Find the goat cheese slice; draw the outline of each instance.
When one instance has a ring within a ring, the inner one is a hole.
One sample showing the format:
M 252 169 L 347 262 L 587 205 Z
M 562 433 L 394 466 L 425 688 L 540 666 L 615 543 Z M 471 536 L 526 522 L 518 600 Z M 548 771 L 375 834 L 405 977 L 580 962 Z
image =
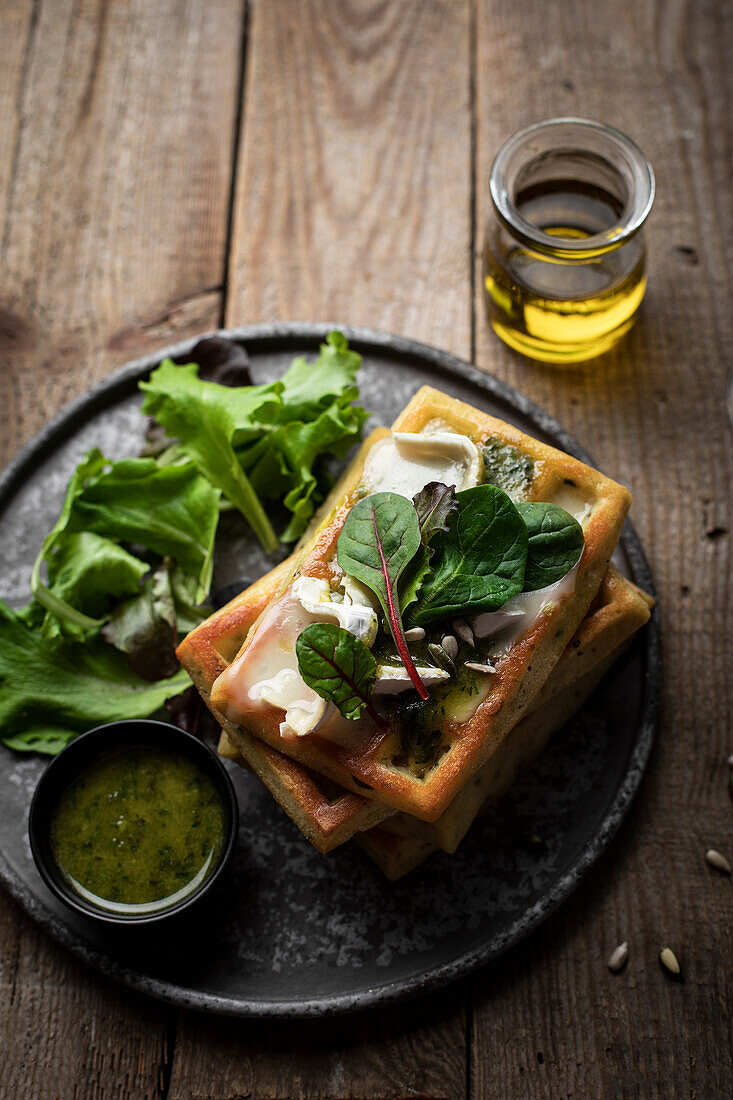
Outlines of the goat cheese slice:
M 454 486 L 457 492 L 480 483 L 482 471 L 482 459 L 474 443 L 466 436 L 452 432 L 436 431 L 421 433 L 395 432 L 379 441 L 371 448 L 365 463 L 362 484 L 370 492 L 393 492 L 410 499 L 431 481 Z
M 359 638 L 369 647 L 374 643 L 378 625 L 377 615 L 370 603 L 363 602 L 356 582 L 346 586 L 343 602 L 333 601 L 327 580 L 301 576 L 265 612 L 247 648 L 220 676 L 228 700 L 222 708 L 226 716 L 237 722 L 237 714 L 261 707 L 274 707 L 286 712 L 279 728 L 282 738 L 292 740 L 319 730 L 335 717 L 338 708 L 324 700 L 304 682 L 299 671 L 296 650 L 297 639 L 304 629 L 312 623 L 333 621 Z
M 481 613 L 475 616 L 470 620 L 475 637 L 482 639 L 498 635 L 494 656 L 505 655 L 520 637 L 533 628 L 545 611 L 552 608 L 574 593 L 579 562 L 565 576 L 553 584 L 534 591 L 524 592 L 510 599 L 498 611 Z

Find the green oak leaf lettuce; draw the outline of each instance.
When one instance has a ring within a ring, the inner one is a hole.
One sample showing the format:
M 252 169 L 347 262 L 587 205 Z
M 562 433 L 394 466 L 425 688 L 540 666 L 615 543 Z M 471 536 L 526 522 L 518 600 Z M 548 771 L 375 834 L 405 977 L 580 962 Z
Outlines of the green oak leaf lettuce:
M 140 387 L 146 393 L 142 410 L 156 419 L 203 474 L 241 512 L 268 553 L 277 549 L 278 541 L 262 502 L 279 499 L 293 515 L 282 537 L 289 542 L 301 535 L 322 495 L 317 465 L 323 454 L 342 456 L 359 435 L 367 413 L 350 403 L 359 396 L 355 381 L 362 357 L 350 350 L 342 333 L 331 332 L 314 363 L 298 357 L 278 382 L 259 386 L 226 387 L 200 380 L 196 363 L 177 367 L 170 359 L 163 362 Z

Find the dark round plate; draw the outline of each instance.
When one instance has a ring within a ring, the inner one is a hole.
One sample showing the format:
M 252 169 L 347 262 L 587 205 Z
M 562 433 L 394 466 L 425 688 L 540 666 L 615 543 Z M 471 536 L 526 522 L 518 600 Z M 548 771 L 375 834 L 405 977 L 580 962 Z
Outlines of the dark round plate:
M 531 931 L 565 899 L 607 846 L 631 804 L 650 752 L 659 697 L 661 655 L 655 618 L 587 704 L 502 804 L 501 814 L 478 821 L 454 856 L 438 854 L 397 884 L 388 884 L 358 847 L 350 843 L 324 858 L 310 847 L 256 778 L 232 766 L 241 809 L 240 843 L 224 883 L 195 913 L 162 931 L 101 928 L 63 908 L 46 889 L 33 865 L 26 828 L 29 803 L 46 761 L 0 748 L 0 876 L 16 900 L 53 936 L 92 966 L 138 989 L 177 1004 L 233 1015 L 312 1016 L 349 1011 L 405 997 L 446 983 L 486 963 Z M 144 431 L 136 385 L 164 356 L 185 354 L 195 340 L 130 364 L 67 408 L 15 459 L 0 481 L 0 595 L 14 606 L 26 601 L 32 564 L 43 536 L 56 518 L 70 472 L 86 450 L 96 444 L 113 459 L 138 452 Z M 415 342 L 369 330 L 353 329 L 346 334 L 365 359 L 360 381 L 363 404 L 374 412 L 373 423 L 388 424 L 422 383 L 428 382 L 588 461 L 589 457 L 550 416 L 512 389 L 446 353 Z M 225 333 L 247 346 L 256 382 L 278 377 L 296 353 L 314 353 L 328 326 L 297 324 L 257 326 Z M 251 541 L 239 516 L 227 515 L 214 585 L 260 576 L 269 563 Z M 648 591 L 653 591 L 652 578 L 636 534 L 628 524 L 617 552 L 618 566 Z M 543 838 L 542 851 L 528 850 L 520 840 L 529 833 Z

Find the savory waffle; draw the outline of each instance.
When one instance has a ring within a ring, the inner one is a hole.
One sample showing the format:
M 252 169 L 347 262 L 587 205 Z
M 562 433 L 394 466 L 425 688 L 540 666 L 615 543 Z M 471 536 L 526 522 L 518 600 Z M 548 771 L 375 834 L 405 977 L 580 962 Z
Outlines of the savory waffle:
M 630 502 L 628 491 L 580 461 L 522 433 L 514 427 L 428 387 L 422 387 L 393 425 L 394 432 L 419 433 L 433 426 L 468 436 L 483 448 L 487 480 L 506 489 L 522 500 L 555 502 L 575 514 L 583 526 L 585 543 L 572 594 L 545 610 L 502 658 L 493 676 L 480 676 L 467 695 L 457 701 L 449 688 L 441 699 L 443 715 L 435 721 L 439 737 L 430 760 L 418 760 L 406 750 L 398 721 L 391 723 L 385 734 L 375 728 L 343 744 L 315 734 L 287 741 L 280 733 L 282 710 L 274 705 L 250 707 L 247 699 L 237 698 L 236 680 L 255 631 L 250 633 L 232 664 L 213 683 L 211 698 L 215 710 L 228 719 L 227 734 L 244 755 L 249 731 L 264 743 L 364 798 L 431 822 L 438 818 L 465 784 L 499 748 L 509 731 L 521 720 L 588 609 L 598 589 Z M 337 540 L 348 512 L 364 490 L 362 474 L 367 455 L 381 431 L 368 439 L 339 485 L 338 499 L 280 582 L 282 593 L 297 575 L 327 580 L 341 576 L 335 558 Z
M 384 820 L 378 829 L 370 828 L 370 814 L 376 804 L 339 788 L 254 739 L 248 739 L 246 756 L 240 753 L 224 731 L 220 738 L 219 753 L 255 770 L 276 799 L 319 851 L 328 851 L 357 834 L 363 846 L 390 877 L 400 877 L 438 847 L 454 852 L 484 802 L 500 796 L 510 785 L 517 771 L 536 757 L 553 734 L 581 704 L 640 627 L 648 620 L 653 601 L 610 565 L 594 603 L 535 700 L 530 713 L 503 743 L 502 748 L 457 795 L 453 802 L 434 824 L 396 813 Z M 240 630 L 246 629 L 245 620 L 254 621 L 261 600 L 263 581 L 268 578 L 274 590 L 277 584 L 277 570 L 257 585 L 258 591 L 249 603 L 246 593 L 236 599 Z M 212 680 L 197 673 L 197 684 L 206 700 Z M 233 611 L 225 609 L 219 613 L 231 628 Z M 193 638 L 190 645 L 187 667 L 192 671 L 191 656 L 198 639 Z M 383 837 L 385 833 L 405 841 L 401 846 Z M 210 642 L 214 634 L 214 626 L 207 633 Z
M 551 737 L 582 704 L 606 672 L 628 646 L 634 635 L 649 619 L 653 600 L 620 574 L 613 565 L 609 565 L 598 593 L 588 613 L 542 688 L 533 701 L 526 717 L 514 728 L 487 762 L 458 793 L 450 805 L 434 823 L 424 822 L 407 815 L 395 814 L 383 823 L 383 830 L 400 835 L 420 838 L 449 852 L 456 850 L 483 803 L 499 797 L 509 789 L 517 774 L 539 755 Z
M 404 815 L 395 815 L 377 827 L 355 835 L 354 839 L 391 881 L 401 878 L 421 864 L 432 854 L 440 849 L 452 854 L 482 810 L 508 791 L 519 771 L 523 770 L 541 753 L 555 733 L 561 729 L 582 706 L 611 666 L 631 643 L 630 636 L 576 680 L 570 680 L 561 690 L 531 712 L 517 725 L 495 756 L 502 758 L 487 776 L 483 770 L 461 791 L 448 809 L 432 825 Z M 399 829 L 391 828 L 399 821 Z
M 242 728 L 236 728 L 211 705 L 210 693 L 213 683 L 239 650 L 251 626 L 276 593 L 283 578 L 289 574 L 292 563 L 287 559 L 214 614 L 186 637 L 177 650 L 178 657 L 223 731 L 220 749 L 222 755 L 233 756 L 254 771 L 317 850 L 328 852 L 352 837 L 355 832 L 375 826 L 392 812 L 389 808 L 349 792 L 276 751 Z M 236 751 L 230 747 L 235 742 Z

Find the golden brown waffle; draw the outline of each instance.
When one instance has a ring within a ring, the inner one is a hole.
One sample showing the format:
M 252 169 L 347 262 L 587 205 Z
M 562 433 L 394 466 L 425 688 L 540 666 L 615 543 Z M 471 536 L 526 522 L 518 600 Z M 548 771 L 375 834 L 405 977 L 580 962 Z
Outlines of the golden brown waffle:
M 220 747 L 222 755 L 236 758 L 255 772 L 304 834 L 319 851 L 327 852 L 351 838 L 355 832 L 375 826 L 392 812 L 389 808 L 349 792 L 271 748 L 243 729 L 236 729 L 212 706 L 210 696 L 211 686 L 240 648 L 251 626 L 276 593 L 283 577 L 289 574 L 291 562 L 286 560 L 214 614 L 186 637 L 177 650 L 178 657 L 223 731 Z
M 542 614 L 537 622 L 513 646 L 494 676 L 482 678 L 483 693 L 472 715 L 457 721 L 450 711 L 438 722 L 441 738 L 438 755 L 428 769 L 406 756 L 396 722 L 384 734 L 377 731 L 354 749 L 313 735 L 286 742 L 280 735 L 281 709 L 274 707 L 245 711 L 234 702 L 230 687 L 237 666 L 219 678 L 211 688 L 214 707 L 233 724 L 226 730 L 243 755 L 247 736 L 241 728 L 242 721 L 258 739 L 356 794 L 431 822 L 438 818 L 459 791 L 499 748 L 509 731 L 520 721 L 586 613 L 598 589 L 630 502 L 627 490 L 581 462 L 522 433 L 514 427 L 428 387 L 422 387 L 393 425 L 394 431 L 419 432 L 434 422 L 471 437 L 495 453 L 498 473 L 490 472 L 489 480 L 497 481 L 507 470 L 522 481 L 514 490 L 525 499 L 566 503 L 568 496 L 583 503 L 585 544 L 573 594 Z M 293 561 L 289 576 L 283 577 L 278 591 L 283 591 L 296 575 L 333 578 L 340 574 L 335 560 L 336 544 L 343 522 L 358 496 L 365 456 L 375 437 L 367 441 L 340 483 L 337 502 Z M 246 652 L 247 640 L 238 657 Z
M 553 735 L 582 704 L 601 677 L 648 619 L 653 601 L 610 565 L 589 612 L 533 704 L 532 711 L 504 742 L 502 750 L 467 784 L 435 823 L 426 823 L 406 815 L 394 814 L 366 836 L 362 836 L 375 804 L 338 788 L 251 738 L 247 754 L 270 791 L 319 850 L 327 851 L 358 834 L 365 848 L 391 877 L 394 869 L 404 874 L 438 847 L 453 852 L 486 800 L 498 797 L 509 787 L 517 771 L 531 762 Z M 223 731 L 219 747 L 220 753 L 247 767 L 248 763 Z M 386 832 L 412 842 L 399 846 L 380 837 Z M 248 614 L 254 615 L 258 601 L 254 599 Z M 247 602 L 238 597 L 240 613 Z
M 550 738 L 582 704 L 609 668 L 627 647 L 635 633 L 649 620 L 653 600 L 619 573 L 614 566 L 609 565 L 599 592 L 583 622 L 530 707 L 528 715 L 519 723 L 487 762 L 458 793 L 451 804 L 435 822 L 430 823 L 402 814 L 395 814 L 382 824 L 385 831 L 404 836 L 420 838 L 449 852 L 455 851 L 483 804 L 499 797 L 509 789 L 517 774 L 539 755 Z

